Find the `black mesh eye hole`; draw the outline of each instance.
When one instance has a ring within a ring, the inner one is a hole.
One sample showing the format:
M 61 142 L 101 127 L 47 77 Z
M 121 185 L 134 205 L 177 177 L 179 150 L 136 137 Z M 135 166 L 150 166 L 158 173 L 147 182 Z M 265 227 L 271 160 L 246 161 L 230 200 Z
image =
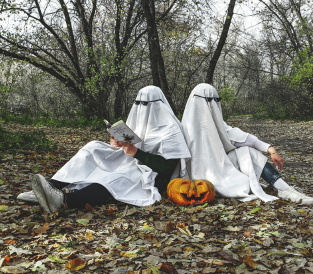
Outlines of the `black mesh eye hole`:
M 141 101 L 142 105 L 147 106 L 149 102 L 145 101 Z
M 205 97 L 205 98 L 207 102 L 211 102 L 213 98 Z
M 220 97 L 219 98 L 215 98 L 213 99 L 217 102 L 219 102 L 223 99 Z
M 137 105 L 141 104 L 140 103 L 140 101 L 134 100 L 134 104 Z

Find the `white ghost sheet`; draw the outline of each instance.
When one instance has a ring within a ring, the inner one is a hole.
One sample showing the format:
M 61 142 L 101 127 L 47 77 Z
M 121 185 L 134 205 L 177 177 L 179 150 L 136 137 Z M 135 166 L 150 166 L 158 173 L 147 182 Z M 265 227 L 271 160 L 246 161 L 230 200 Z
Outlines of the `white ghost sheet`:
M 227 125 L 223 120 L 221 107 L 221 103 L 214 100 L 208 101 L 203 97 L 219 97 L 214 87 L 208 84 L 198 84 L 191 93 L 187 102 L 182 119 L 183 130 L 188 147 L 191 154 L 191 160 L 186 159 L 187 175 L 183 169 L 184 178 L 199 179 L 207 179 L 213 184 L 217 193 L 224 197 L 235 198 L 241 201 L 249 201 L 259 198 L 265 202 L 270 202 L 278 198 L 265 193 L 259 183 L 259 179 L 267 159 L 262 153 L 250 147 L 243 147 L 237 148 L 232 145 L 236 142 L 244 142 L 249 134 L 242 131 L 238 128 L 233 128 Z
M 125 155 L 122 148 L 117 148 L 100 141 L 92 141 L 87 144 L 58 171 L 52 178 L 59 181 L 66 182 L 72 184 L 66 188 L 75 189 L 80 189 L 92 183 L 98 183 L 106 187 L 115 199 L 127 203 L 139 206 L 146 206 L 160 200 L 161 196 L 154 184 L 157 173 L 141 163 L 135 158 Z M 139 105 L 134 104 L 130 112 L 126 123 L 143 141 L 135 145 L 143 151 L 162 156 L 166 159 L 187 159 L 191 156 L 182 133 L 181 126 L 174 114 L 163 93 L 159 88 L 153 86 L 149 86 L 140 90 L 136 98 L 139 101 L 148 101 L 161 100 L 149 103 L 145 106 L 140 103 Z

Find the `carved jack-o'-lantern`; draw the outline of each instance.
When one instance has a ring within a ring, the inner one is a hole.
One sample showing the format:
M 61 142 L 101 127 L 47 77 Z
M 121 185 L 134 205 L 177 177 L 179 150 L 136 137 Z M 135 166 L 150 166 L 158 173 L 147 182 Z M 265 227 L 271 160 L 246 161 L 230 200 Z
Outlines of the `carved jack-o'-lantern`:
M 168 197 L 172 199 L 176 203 L 180 205 L 188 205 L 195 204 L 193 205 L 201 204 L 207 202 L 209 203 L 214 201 L 215 196 L 215 191 L 213 185 L 209 181 L 205 180 L 192 180 L 177 178 L 169 182 L 167 189 L 167 193 Z

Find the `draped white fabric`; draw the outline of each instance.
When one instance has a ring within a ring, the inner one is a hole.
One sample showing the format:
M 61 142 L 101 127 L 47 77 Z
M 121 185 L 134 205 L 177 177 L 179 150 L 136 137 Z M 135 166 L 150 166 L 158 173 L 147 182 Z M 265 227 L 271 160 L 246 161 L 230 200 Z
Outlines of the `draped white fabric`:
M 136 100 L 141 101 L 152 101 L 160 99 L 163 100 L 150 103 L 146 106 L 141 104 L 137 105 L 133 105 L 128 117 L 126 124 L 144 141 L 136 145 L 137 147 L 146 152 L 163 156 L 166 159 L 178 159 L 191 157 L 183 135 L 181 126 L 179 121 L 174 114 L 166 98 L 160 88 L 153 86 L 147 86 L 139 91 Z
M 208 102 L 203 98 L 197 96 L 219 98 L 215 88 L 208 84 L 198 84 L 191 93 L 186 105 L 182 119 L 183 130 L 188 147 L 191 154 L 191 159 L 186 162 L 188 174 L 184 176 L 193 179 L 208 179 L 214 186 L 217 193 L 224 197 L 235 198 L 243 201 L 247 201 L 259 198 L 267 203 L 279 198 L 265 194 L 259 183 L 259 179 L 267 159 L 263 154 L 253 148 L 245 147 L 237 148 L 233 146 L 234 142 L 244 142 L 249 134 L 242 131 L 238 128 L 233 128 L 227 125 L 223 120 L 221 106 L 220 102 L 212 101 Z
M 147 206 L 161 199 L 159 192 L 154 186 L 155 178 L 157 174 L 134 158 L 126 155 L 123 151 L 123 148 L 116 148 L 100 141 L 91 141 L 86 145 L 55 174 L 52 179 L 72 184 L 67 188 L 74 189 L 80 189 L 92 183 L 99 183 L 106 187 L 115 199 L 127 203 L 140 206 Z M 152 101 L 160 99 L 163 101 L 150 102 L 147 106 L 134 104 L 129 114 L 126 124 L 142 139 L 141 143 L 136 144 L 136 146 L 146 152 L 163 156 L 166 159 L 188 159 L 190 154 L 182 133 L 180 124 L 169 105 L 163 93 L 159 88 L 153 86 L 149 86 L 140 90 L 136 100 L 147 101 Z

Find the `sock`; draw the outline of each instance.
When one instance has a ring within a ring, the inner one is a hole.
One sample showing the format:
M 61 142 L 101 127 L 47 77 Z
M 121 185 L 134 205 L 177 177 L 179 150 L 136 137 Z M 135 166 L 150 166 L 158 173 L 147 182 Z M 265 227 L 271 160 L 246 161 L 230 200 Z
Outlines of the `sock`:
M 277 189 L 281 191 L 285 191 L 289 189 L 290 187 L 283 179 L 279 178 L 278 181 L 277 179 L 273 186 Z

